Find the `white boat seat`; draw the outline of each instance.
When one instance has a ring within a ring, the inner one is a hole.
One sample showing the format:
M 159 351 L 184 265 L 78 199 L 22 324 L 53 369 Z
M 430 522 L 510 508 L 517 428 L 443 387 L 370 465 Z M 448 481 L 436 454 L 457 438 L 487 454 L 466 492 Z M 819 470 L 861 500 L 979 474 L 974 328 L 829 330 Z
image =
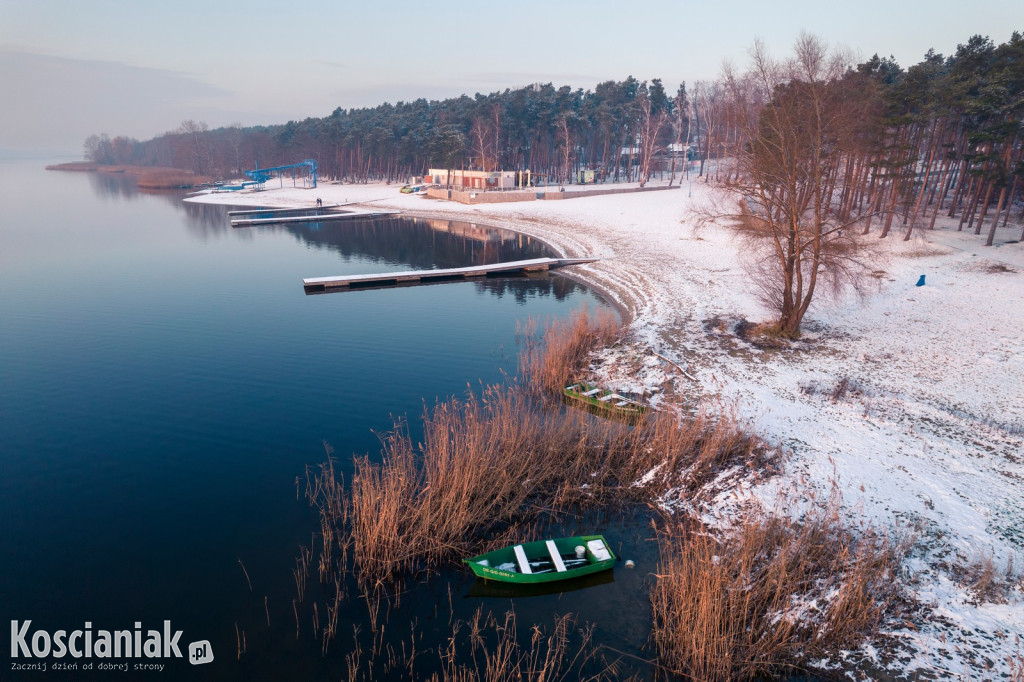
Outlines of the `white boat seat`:
M 611 400 L 615 397 L 613 394 L 608 394 L 597 399 L 602 402 L 607 402 Z
M 532 570 L 522 545 L 515 545 L 514 551 L 519 568 L 521 573 L 526 574 L 532 574 Z
M 553 540 L 547 540 L 546 545 L 554 565 L 557 572 L 563 572 L 567 570 L 558 550 Z
M 587 546 L 589 550 L 594 556 L 597 561 L 604 561 L 610 559 L 611 555 L 609 551 L 602 540 L 598 539 L 588 541 Z
M 592 389 L 582 393 L 583 396 L 591 396 L 597 394 L 602 389 L 598 388 L 593 388 L 595 389 Z
M 614 405 L 617 407 L 621 407 L 630 404 L 630 402 L 625 400 L 618 402 Z

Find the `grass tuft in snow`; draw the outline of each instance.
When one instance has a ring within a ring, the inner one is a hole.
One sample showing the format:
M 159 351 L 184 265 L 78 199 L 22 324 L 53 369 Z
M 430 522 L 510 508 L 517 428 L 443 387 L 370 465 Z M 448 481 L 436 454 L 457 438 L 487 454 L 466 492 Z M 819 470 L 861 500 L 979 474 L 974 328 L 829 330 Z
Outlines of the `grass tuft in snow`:
M 1008 657 L 1008 665 L 1010 673 L 1010 678 L 1011 682 L 1024 682 L 1024 648 L 1022 650 Z M 1024 647 L 1024 642 L 1021 641 L 1021 635 L 1016 635 L 1016 645 Z
M 965 565 L 958 568 L 954 573 L 960 583 L 964 585 L 979 603 L 1007 603 L 1012 591 L 1021 586 L 1024 576 L 1015 568 L 1012 556 L 1001 567 L 991 552 L 982 551 Z

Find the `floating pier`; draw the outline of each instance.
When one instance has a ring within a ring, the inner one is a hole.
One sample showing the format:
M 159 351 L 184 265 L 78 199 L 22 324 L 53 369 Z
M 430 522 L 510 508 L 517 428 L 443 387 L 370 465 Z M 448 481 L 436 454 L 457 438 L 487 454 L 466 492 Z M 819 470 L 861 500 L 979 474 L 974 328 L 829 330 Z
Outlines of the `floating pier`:
M 232 216 L 257 215 L 269 214 L 272 215 L 282 215 L 290 213 L 309 212 L 321 211 L 340 207 L 346 204 L 332 204 L 332 205 L 301 207 L 286 207 L 228 211 L 227 215 Z
M 534 259 L 456 268 L 419 271 L 406 271 L 387 273 L 338 276 L 303 279 L 303 285 L 307 294 L 326 292 L 332 290 L 339 290 L 411 284 L 442 282 L 540 272 L 567 266 L 595 262 L 596 258 L 559 259 L 554 258 L 540 258 Z
M 286 216 L 232 220 L 230 225 L 234 228 L 264 225 L 292 223 L 368 219 L 396 215 L 400 214 L 400 211 L 357 211 L 355 212 L 333 212 L 299 216 Z

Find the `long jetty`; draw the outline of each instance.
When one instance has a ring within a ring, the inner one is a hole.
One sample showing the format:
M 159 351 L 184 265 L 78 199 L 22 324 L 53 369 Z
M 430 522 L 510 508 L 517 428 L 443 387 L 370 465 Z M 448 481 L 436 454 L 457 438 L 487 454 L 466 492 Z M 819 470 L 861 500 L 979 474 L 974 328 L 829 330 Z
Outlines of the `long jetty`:
M 358 205 L 390 200 L 392 197 L 382 197 L 384 198 L 356 201 L 351 201 L 326 205 L 297 206 L 269 207 L 241 210 L 234 210 L 226 212 L 228 216 L 238 216 L 262 214 L 281 215 L 290 213 L 309 212 L 316 212 L 349 206 Z
M 311 278 L 303 279 L 303 285 L 307 294 L 322 293 L 333 290 L 347 290 L 409 284 L 431 283 L 541 272 L 557 268 L 594 262 L 599 259 L 593 258 L 559 259 L 555 258 L 539 258 L 534 259 L 456 268 L 416 271 L 404 271 L 387 273 Z
M 268 208 L 228 211 L 227 215 L 232 216 L 259 215 L 283 215 L 291 213 L 308 212 L 314 212 L 336 208 L 346 205 L 341 203 L 329 205 L 304 207 L 290 207 Z
M 351 212 L 337 212 L 319 213 L 312 215 L 270 217 L 266 218 L 246 218 L 230 221 L 233 228 L 255 226 L 277 224 L 347 220 L 369 219 L 400 214 L 400 211 L 355 211 Z

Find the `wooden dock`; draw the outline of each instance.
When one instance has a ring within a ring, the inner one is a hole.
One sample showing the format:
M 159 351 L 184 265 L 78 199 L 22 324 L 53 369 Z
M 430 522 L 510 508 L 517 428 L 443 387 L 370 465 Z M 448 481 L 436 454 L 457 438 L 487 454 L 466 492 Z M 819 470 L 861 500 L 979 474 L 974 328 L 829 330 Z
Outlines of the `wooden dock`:
M 319 213 L 314 215 L 286 216 L 263 218 L 255 218 L 232 220 L 230 225 L 235 228 L 265 225 L 310 222 L 317 222 L 347 220 L 370 219 L 389 216 L 398 215 L 401 211 L 355 211 L 351 212 L 335 212 Z
M 303 207 L 288 207 L 266 208 L 228 211 L 227 216 L 261 215 L 264 214 L 277 215 L 282 215 L 290 213 L 309 212 L 316 212 L 340 207 L 347 204 L 338 204 Z
M 496 277 L 547 271 L 553 269 L 572 265 L 596 262 L 596 258 L 559 259 L 555 258 L 539 258 L 534 259 L 457 268 L 417 271 L 406 271 L 376 274 L 352 275 L 303 279 L 303 285 L 307 294 L 325 292 L 331 290 L 349 290 L 361 288 L 455 281 L 476 278 Z

